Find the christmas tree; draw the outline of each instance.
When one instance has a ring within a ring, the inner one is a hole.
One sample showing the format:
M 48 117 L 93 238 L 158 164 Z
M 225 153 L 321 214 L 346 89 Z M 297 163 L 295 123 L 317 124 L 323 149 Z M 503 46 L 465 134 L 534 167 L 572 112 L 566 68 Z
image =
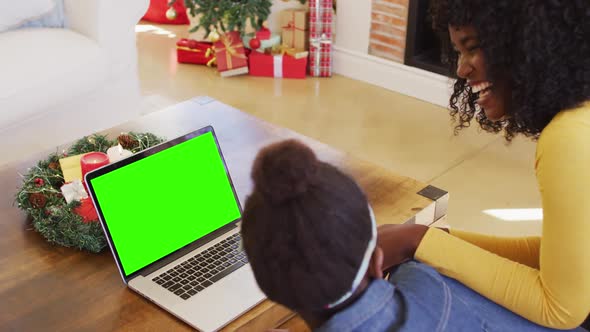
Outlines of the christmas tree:
M 257 30 L 261 28 L 264 21 L 268 18 L 272 4 L 271 0 L 183 0 L 192 17 L 199 17 L 199 21 L 198 25 L 191 28 L 190 32 L 194 32 L 201 28 L 205 29 L 207 36 L 215 29 L 221 33 L 228 31 L 238 30 L 243 34 L 248 21 L 253 28 Z M 170 0 L 168 5 L 171 6 L 178 0 Z

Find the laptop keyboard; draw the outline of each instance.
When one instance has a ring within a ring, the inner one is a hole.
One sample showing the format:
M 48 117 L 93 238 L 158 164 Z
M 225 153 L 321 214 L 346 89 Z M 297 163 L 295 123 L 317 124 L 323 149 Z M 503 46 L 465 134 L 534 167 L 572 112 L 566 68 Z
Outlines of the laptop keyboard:
M 185 300 L 190 298 L 241 267 L 248 263 L 248 259 L 240 247 L 241 236 L 238 232 L 204 251 L 185 261 L 154 278 L 152 280 L 169 291 Z

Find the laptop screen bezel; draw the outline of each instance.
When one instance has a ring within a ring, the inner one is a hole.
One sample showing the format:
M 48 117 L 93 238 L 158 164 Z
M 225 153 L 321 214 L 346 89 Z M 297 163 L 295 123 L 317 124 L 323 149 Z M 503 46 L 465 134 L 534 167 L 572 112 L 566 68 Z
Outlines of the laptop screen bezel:
M 111 236 L 110 231 L 92 185 L 92 180 L 118 169 L 153 155 L 194 138 L 211 133 L 220 156 L 236 202 L 239 208 L 240 216 L 244 213 L 237 193 L 218 140 L 213 127 L 210 125 L 144 150 L 129 157 L 87 173 L 85 179 L 90 196 L 96 208 L 102 228 L 121 275 L 125 283 L 127 283 L 136 276 L 141 275 L 147 270 L 155 264 L 164 265 L 173 259 L 177 259 L 178 253 L 181 253 L 189 247 L 198 247 L 205 244 L 220 235 L 236 227 L 242 217 L 236 219 L 221 227 L 197 239 L 136 271 L 128 275 L 124 271 L 119 254 Z

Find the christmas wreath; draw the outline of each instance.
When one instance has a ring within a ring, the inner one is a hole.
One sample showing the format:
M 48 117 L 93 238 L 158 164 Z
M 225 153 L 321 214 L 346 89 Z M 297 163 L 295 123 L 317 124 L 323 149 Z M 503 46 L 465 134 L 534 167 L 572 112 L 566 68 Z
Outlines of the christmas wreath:
M 92 203 L 88 200 L 82 204 L 78 199 L 67 203 L 61 190 L 65 182 L 60 163 L 60 159 L 70 156 L 83 154 L 96 151 L 106 153 L 109 148 L 119 145 L 124 149 L 135 153 L 161 143 L 165 140 L 150 133 L 129 133 L 120 135 L 114 140 L 109 140 L 105 135 L 94 135 L 82 138 L 71 146 L 67 152 L 51 154 L 47 159 L 39 161 L 36 166 L 29 169 L 27 174 L 23 176 L 23 184 L 16 196 L 16 202 L 19 208 L 26 212 L 30 219 L 35 230 L 53 244 L 87 250 L 96 254 L 106 247 L 107 243 Z

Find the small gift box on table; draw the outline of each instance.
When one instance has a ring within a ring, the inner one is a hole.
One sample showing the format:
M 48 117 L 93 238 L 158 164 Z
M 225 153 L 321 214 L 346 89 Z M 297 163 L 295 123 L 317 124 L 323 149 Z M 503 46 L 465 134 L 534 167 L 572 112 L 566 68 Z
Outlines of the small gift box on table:
M 177 42 L 177 61 L 180 63 L 186 63 L 206 65 L 212 65 L 215 59 L 215 56 L 213 50 L 213 44 L 208 42 L 199 42 L 195 40 L 185 39 L 183 38 Z
M 248 63 L 243 44 L 238 31 L 234 31 L 223 34 L 220 38 L 214 45 L 215 52 L 217 63 L 217 67 L 222 77 L 234 76 L 248 73 Z
M 332 49 L 332 29 L 333 17 L 332 0 L 310 0 L 309 4 L 310 6 L 310 75 L 317 77 L 330 77 L 332 74 L 333 56 Z
M 299 58 L 286 54 L 265 54 L 256 52 L 252 52 L 249 58 L 250 66 L 250 75 L 255 76 L 286 78 L 297 78 L 302 79 L 306 77 L 307 65 L 307 56 L 303 56 Z
M 308 23 L 308 14 L 306 10 L 302 9 L 293 9 L 282 11 L 280 15 L 280 20 L 282 31 L 282 44 L 292 48 L 304 50 L 308 49 L 309 36 Z

